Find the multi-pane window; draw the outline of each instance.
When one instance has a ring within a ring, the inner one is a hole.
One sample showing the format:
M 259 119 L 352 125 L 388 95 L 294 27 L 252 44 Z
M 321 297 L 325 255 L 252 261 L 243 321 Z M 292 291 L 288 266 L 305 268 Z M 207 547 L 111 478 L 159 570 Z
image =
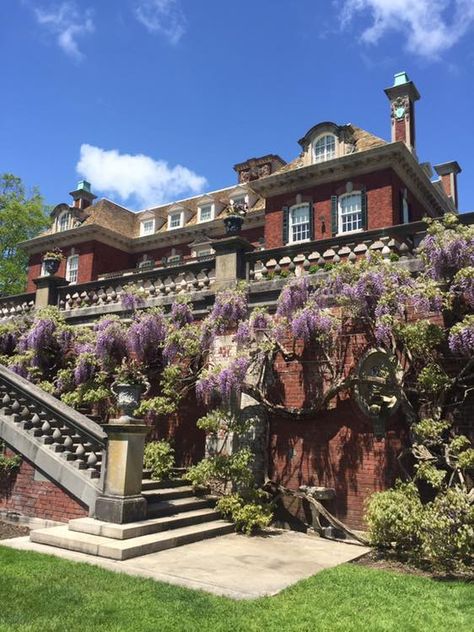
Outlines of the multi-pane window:
M 140 230 L 141 236 L 152 234 L 155 232 L 155 220 L 153 219 L 142 220 L 140 227 L 142 229 Z
M 66 267 L 66 280 L 73 284 L 77 283 L 78 277 L 79 259 L 79 255 L 74 254 L 68 257 Z
M 169 229 L 173 229 L 180 228 L 182 224 L 182 214 L 183 213 L 179 212 L 177 213 L 173 213 L 169 215 L 169 221 L 168 225 Z
M 57 224 L 57 230 L 59 231 L 63 231 L 68 230 L 71 226 L 72 215 L 70 211 L 66 211 L 59 216 Z
M 310 239 L 310 204 L 303 204 L 291 208 L 289 214 L 289 242 L 298 242 Z
M 199 221 L 202 222 L 209 221 L 213 219 L 213 206 L 212 204 L 209 204 L 199 207 Z
M 336 157 L 336 140 L 335 136 L 329 134 L 321 137 L 315 142 L 314 147 L 314 159 L 316 163 L 323 162 L 332 159 Z
M 344 195 L 339 198 L 339 221 L 338 232 L 341 233 L 357 231 L 363 229 L 362 208 L 362 197 L 360 192 L 356 192 Z

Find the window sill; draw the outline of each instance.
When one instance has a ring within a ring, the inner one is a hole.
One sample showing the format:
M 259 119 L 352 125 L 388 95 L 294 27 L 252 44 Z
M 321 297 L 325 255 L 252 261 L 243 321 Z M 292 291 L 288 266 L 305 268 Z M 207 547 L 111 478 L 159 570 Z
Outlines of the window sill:
M 339 232 L 334 235 L 335 237 L 339 237 L 348 235 L 360 233 L 365 231 L 367 229 L 360 228 L 362 229 L 357 229 L 352 231 L 340 232 Z

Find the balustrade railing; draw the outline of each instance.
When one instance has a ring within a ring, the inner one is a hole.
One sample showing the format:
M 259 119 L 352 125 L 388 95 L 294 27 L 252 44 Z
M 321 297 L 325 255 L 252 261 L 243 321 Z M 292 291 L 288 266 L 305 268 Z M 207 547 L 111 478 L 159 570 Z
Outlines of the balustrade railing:
M 316 272 L 327 268 L 342 261 L 353 261 L 372 252 L 380 252 L 384 258 L 399 259 L 413 259 L 416 255 L 416 249 L 424 235 L 426 231 L 426 225 L 420 221 L 407 225 L 397 226 L 381 230 L 375 230 L 338 236 L 328 239 L 294 244 L 274 249 L 247 253 L 247 276 L 249 281 L 261 281 L 292 273 L 298 276 L 307 272 Z
M 24 431 L 31 435 L 42 444 L 47 446 L 92 479 L 100 478 L 103 451 L 105 450 L 107 436 L 100 426 L 53 397 L 23 378 L 15 374 L 0 364 L 0 414 L 8 417 Z
M 21 315 L 26 314 L 34 309 L 35 305 L 35 293 L 33 292 L 4 297 L 0 297 L 0 321 L 7 320 L 10 318 Z
M 133 286 L 145 302 L 150 299 L 185 293 L 200 291 L 211 288 L 215 281 L 214 257 L 204 260 L 200 260 L 174 267 L 159 268 L 100 280 L 82 284 L 66 286 L 59 289 L 59 307 L 63 310 L 71 310 L 92 307 L 100 307 L 106 305 L 120 304 L 123 293 L 127 291 L 126 286 Z

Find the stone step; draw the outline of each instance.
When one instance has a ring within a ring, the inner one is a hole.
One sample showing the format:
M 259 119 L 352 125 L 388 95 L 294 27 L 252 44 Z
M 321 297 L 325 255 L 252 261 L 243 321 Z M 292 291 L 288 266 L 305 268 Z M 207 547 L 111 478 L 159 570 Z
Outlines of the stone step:
M 71 520 L 68 525 L 69 530 L 109 538 L 122 540 L 179 528 L 192 525 L 211 522 L 219 519 L 220 515 L 217 511 L 211 508 L 206 508 L 187 512 L 183 512 L 173 515 L 131 523 L 123 524 L 117 524 L 109 523 L 89 518 L 80 518 Z
M 206 497 L 202 498 L 190 497 L 164 501 L 154 501 L 148 502 L 148 518 L 154 518 L 167 516 L 190 511 L 212 507 L 215 505 L 215 500 Z
M 191 497 L 195 495 L 195 489 L 191 486 L 181 486 L 183 487 L 142 490 L 142 495 L 151 502 L 157 502 Z
M 31 541 L 42 544 L 120 561 L 183 545 L 224 534 L 230 533 L 234 530 L 232 524 L 222 520 L 217 520 L 207 524 L 201 524 L 188 526 L 168 531 L 150 534 L 124 540 L 111 539 L 106 537 L 71 531 L 67 526 L 62 526 L 32 531 L 30 535 Z
M 182 479 L 169 479 L 158 481 L 156 481 L 147 476 L 143 478 L 142 483 L 142 490 L 154 489 L 173 488 L 184 487 L 189 485 L 189 482 Z

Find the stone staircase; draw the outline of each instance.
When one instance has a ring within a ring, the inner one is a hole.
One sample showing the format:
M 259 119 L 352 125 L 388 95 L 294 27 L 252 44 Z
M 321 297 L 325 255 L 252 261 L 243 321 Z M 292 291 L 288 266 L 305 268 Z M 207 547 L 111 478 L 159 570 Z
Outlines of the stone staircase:
M 141 485 L 141 495 L 146 501 L 146 520 L 120 524 L 95 519 L 97 504 L 107 491 L 104 481 L 110 438 L 98 424 L 59 401 L 0 364 L 0 438 L 88 507 L 90 517 L 72 520 L 67 525 L 31 531 L 30 538 L 34 542 L 119 560 L 123 560 L 231 532 L 234 526 L 222 520 L 214 508 L 215 498 L 198 496 L 182 477 L 184 472 L 177 469 L 170 480 L 162 482 L 152 480 L 150 471 L 144 470 Z M 140 476 L 134 476 L 138 499 L 142 502 L 140 495 Z
M 153 481 L 150 477 L 150 472 L 145 470 L 142 485 L 142 493 L 148 502 L 148 516 L 146 520 L 124 524 L 116 524 L 104 522 L 91 518 L 82 518 L 71 520 L 67 525 L 31 531 L 30 540 L 42 544 L 120 561 L 233 532 L 233 525 L 221 519 L 219 514 L 214 508 L 215 500 L 206 496 L 196 497 L 194 490 L 183 479 L 173 479 L 161 482 Z

